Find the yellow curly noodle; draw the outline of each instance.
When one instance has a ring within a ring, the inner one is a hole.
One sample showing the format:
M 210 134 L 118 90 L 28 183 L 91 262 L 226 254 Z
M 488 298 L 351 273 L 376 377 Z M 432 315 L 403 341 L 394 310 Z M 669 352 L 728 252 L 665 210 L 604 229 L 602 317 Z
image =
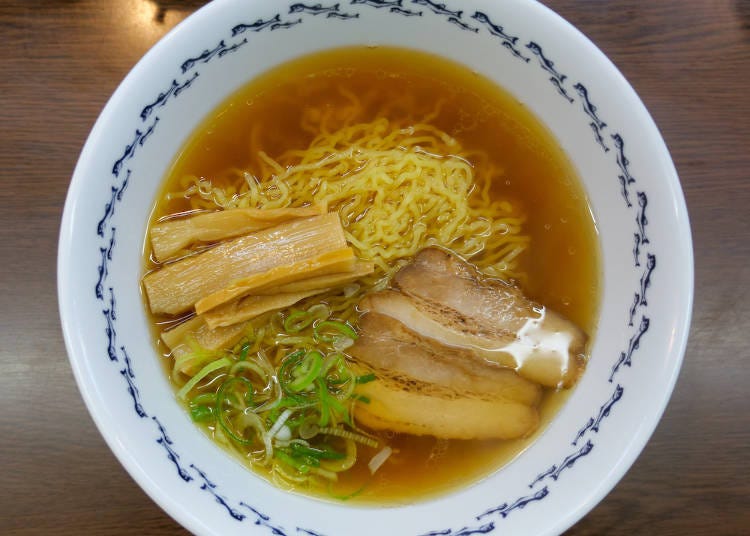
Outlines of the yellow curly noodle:
M 208 179 L 189 176 L 182 179 L 182 191 L 170 194 L 189 198 L 193 209 L 248 207 L 263 208 L 295 207 L 325 201 L 330 209 L 339 212 L 348 239 L 360 258 L 376 263 L 376 274 L 366 279 L 368 283 L 384 282 L 411 257 L 426 246 L 442 246 L 474 262 L 489 276 L 519 279 L 518 258 L 530 241 L 521 231 L 523 221 L 509 201 L 492 200 L 490 193 L 492 182 L 501 178 L 503 172 L 492 167 L 486 154 L 466 151 L 457 140 L 429 123 L 439 110 L 417 122 L 395 121 L 382 116 L 370 121 L 358 122 L 362 106 L 354 95 L 347 94 L 351 104 L 340 109 L 312 108 L 304 114 L 302 120 L 305 130 L 318 133 L 306 149 L 288 151 L 275 158 L 258 151 L 259 168 L 256 173 L 235 168 L 227 170 L 219 188 Z

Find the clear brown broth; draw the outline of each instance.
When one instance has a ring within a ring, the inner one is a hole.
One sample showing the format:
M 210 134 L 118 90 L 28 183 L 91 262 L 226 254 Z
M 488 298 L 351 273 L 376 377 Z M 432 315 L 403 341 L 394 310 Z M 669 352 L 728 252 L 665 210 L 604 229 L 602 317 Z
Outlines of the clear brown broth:
M 255 155 L 261 150 L 274 157 L 289 149 L 306 147 L 313 137 L 300 127 L 300 117 L 305 108 L 325 106 L 334 111 L 347 102 L 339 88 L 368 98 L 367 117 L 374 118 L 385 105 L 391 114 L 412 117 L 422 117 L 442 101 L 441 112 L 431 123 L 458 139 L 464 148 L 483 151 L 492 156 L 493 164 L 506 170 L 502 180 L 493 182 L 493 196 L 513 202 L 527 216 L 523 232 L 531 237 L 531 245 L 521 258 L 524 291 L 531 297 L 567 316 L 592 336 L 596 327 L 600 278 L 597 233 L 586 196 L 574 169 L 552 135 L 522 103 L 490 81 L 454 63 L 424 53 L 383 47 L 356 47 L 315 54 L 283 65 L 253 80 L 218 107 L 190 137 L 167 175 L 163 192 L 178 189 L 174 186 L 185 175 L 204 177 L 219 185 L 229 167 L 252 169 L 258 165 Z M 388 439 L 397 454 L 377 472 L 376 478 L 352 500 L 382 504 L 404 503 L 427 498 L 461 487 L 494 472 L 524 450 L 554 416 L 571 391 L 546 392 L 541 407 L 542 426 L 531 437 L 510 441 L 439 441 L 433 438 L 397 435 Z M 190 208 L 180 200 L 156 203 L 151 220 Z M 367 469 L 366 461 L 345 474 L 339 487 L 341 493 L 362 480 Z

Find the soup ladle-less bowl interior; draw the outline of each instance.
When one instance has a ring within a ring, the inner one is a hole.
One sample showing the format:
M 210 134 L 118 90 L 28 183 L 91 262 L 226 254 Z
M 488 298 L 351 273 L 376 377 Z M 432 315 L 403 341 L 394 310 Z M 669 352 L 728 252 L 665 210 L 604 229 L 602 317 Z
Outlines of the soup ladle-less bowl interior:
M 61 230 L 58 271 L 60 309 L 68 352 L 84 400 L 111 449 L 143 489 L 174 518 L 196 534 L 452 534 L 469 533 L 555 534 L 565 530 L 601 500 L 631 465 L 659 421 L 678 374 L 686 339 L 692 300 L 692 255 L 688 220 L 677 176 L 661 137 L 638 97 L 610 62 L 580 33 L 541 5 L 527 1 L 439 3 L 419 0 L 394 2 L 362 1 L 334 4 L 216 1 L 189 18 L 149 52 L 122 83 L 100 116 L 81 155 L 69 191 Z M 177 400 L 154 343 L 141 292 L 144 237 L 162 182 L 193 133 L 222 102 L 260 75 L 284 63 L 317 51 L 361 46 L 412 49 L 457 62 L 500 86 L 538 118 L 561 148 L 580 179 L 598 235 L 600 282 L 598 314 L 586 369 L 555 418 L 515 460 L 482 479 L 409 504 L 382 505 L 319 499 L 279 489 L 245 468 L 198 429 Z

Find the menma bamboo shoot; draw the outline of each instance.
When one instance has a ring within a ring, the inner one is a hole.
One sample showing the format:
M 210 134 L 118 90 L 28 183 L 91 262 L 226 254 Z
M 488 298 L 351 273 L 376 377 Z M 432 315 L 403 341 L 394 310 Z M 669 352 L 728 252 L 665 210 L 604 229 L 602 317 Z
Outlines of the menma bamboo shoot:
M 143 279 L 143 285 L 151 310 L 155 314 L 179 314 L 190 310 L 197 301 L 253 274 L 264 273 L 274 268 L 313 258 L 329 252 L 338 251 L 346 247 L 346 242 L 338 214 L 330 213 L 324 215 L 292 220 L 270 228 L 229 240 L 203 252 L 178 260 L 148 274 Z
M 159 262 L 164 262 L 178 255 L 185 253 L 186 248 L 194 244 L 209 243 L 245 235 L 268 228 L 293 219 L 325 214 L 326 208 L 324 204 L 316 204 L 305 207 L 269 209 L 241 208 L 199 213 L 194 215 L 162 221 L 153 225 L 150 230 L 150 240 L 155 259 Z
M 253 293 L 257 290 L 281 285 L 312 277 L 353 270 L 356 265 L 356 256 L 351 248 L 346 247 L 338 250 L 323 253 L 311 258 L 298 260 L 294 262 L 273 267 L 265 271 L 251 274 L 243 278 L 237 279 L 229 285 L 195 302 L 195 309 L 198 314 L 202 314 L 209 310 L 235 299 Z

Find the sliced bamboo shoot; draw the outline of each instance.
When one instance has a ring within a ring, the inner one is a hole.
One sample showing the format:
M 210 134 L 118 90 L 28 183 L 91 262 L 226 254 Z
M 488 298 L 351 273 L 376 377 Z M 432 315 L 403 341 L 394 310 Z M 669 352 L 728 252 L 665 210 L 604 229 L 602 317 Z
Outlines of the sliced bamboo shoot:
M 257 293 L 233 300 L 208 311 L 201 315 L 210 327 L 228 326 L 254 318 L 266 312 L 290 306 L 305 298 L 331 290 L 331 288 L 353 281 L 374 271 L 374 264 L 357 260 L 353 271 L 337 273 L 304 279 L 293 283 L 261 289 Z
M 179 344 L 183 343 L 188 334 L 195 332 L 206 323 L 200 318 L 194 315 L 194 317 L 181 323 L 176 326 L 161 333 L 161 338 L 170 350 L 174 350 Z
M 228 326 L 254 318 L 266 312 L 290 306 L 307 297 L 322 293 L 331 289 L 325 288 L 291 293 L 281 293 L 262 296 L 250 295 L 224 304 L 211 310 L 201 316 L 210 328 L 215 328 Z
M 275 287 L 271 287 L 266 289 L 260 289 L 256 291 L 256 295 L 272 295 L 278 293 L 292 293 L 299 292 L 321 288 L 331 288 L 351 282 L 370 274 L 374 271 L 374 263 L 362 261 L 357 261 L 353 270 L 349 272 L 334 273 L 332 274 L 309 278 Z
M 204 213 L 177 219 L 173 219 L 154 224 L 149 232 L 154 256 L 158 262 L 164 262 L 181 253 L 189 246 L 196 243 L 208 243 L 244 235 L 274 226 L 292 219 L 326 214 L 326 204 L 316 204 L 306 207 L 270 209 L 256 209 L 252 208 L 232 209 Z
M 327 252 L 312 258 L 305 259 L 271 268 L 261 273 L 255 273 L 238 280 L 228 286 L 197 301 L 194 308 L 198 314 L 202 314 L 218 306 L 261 289 L 277 286 L 313 277 L 353 270 L 356 264 L 356 256 L 351 248 L 346 247 L 332 252 Z
M 331 251 L 338 251 L 346 247 L 346 242 L 338 214 L 332 213 L 319 216 L 294 220 L 222 243 L 204 252 L 176 261 L 146 275 L 142 282 L 153 314 L 179 314 L 190 310 L 197 301 L 226 287 L 235 281 L 281 266 L 312 258 Z

